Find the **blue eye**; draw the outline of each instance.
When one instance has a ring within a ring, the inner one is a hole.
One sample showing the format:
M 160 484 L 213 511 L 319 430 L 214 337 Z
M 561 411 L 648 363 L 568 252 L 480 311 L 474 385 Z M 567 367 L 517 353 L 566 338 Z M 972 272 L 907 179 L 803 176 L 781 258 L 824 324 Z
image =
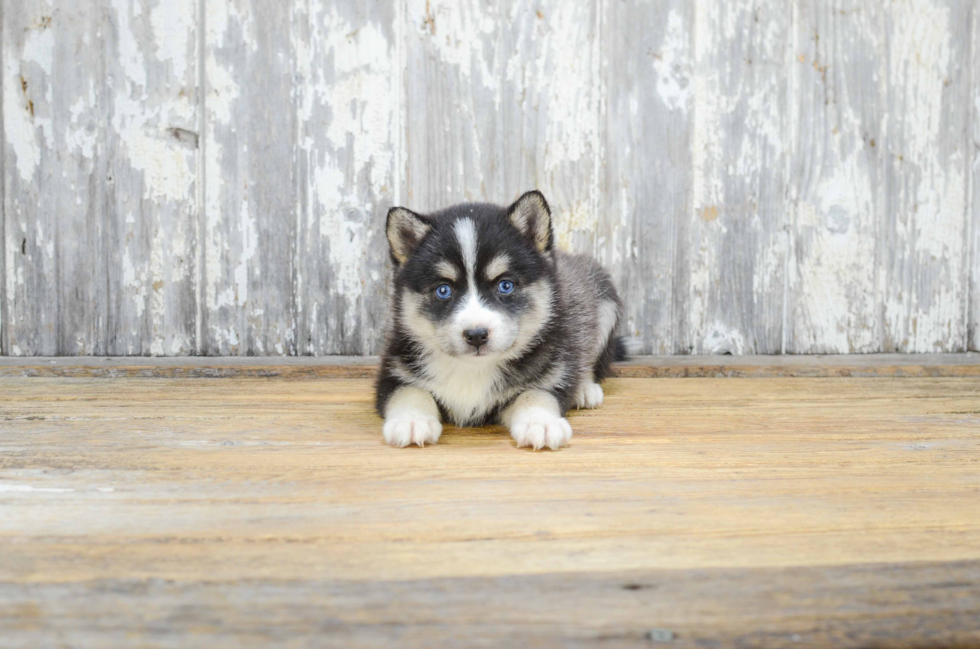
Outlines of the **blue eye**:
M 448 284 L 444 284 L 437 287 L 435 291 L 437 298 L 444 300 L 449 298 L 452 294 L 452 289 Z
M 498 292 L 502 294 L 508 294 L 512 293 L 515 287 L 514 283 L 509 280 L 501 280 L 498 285 Z

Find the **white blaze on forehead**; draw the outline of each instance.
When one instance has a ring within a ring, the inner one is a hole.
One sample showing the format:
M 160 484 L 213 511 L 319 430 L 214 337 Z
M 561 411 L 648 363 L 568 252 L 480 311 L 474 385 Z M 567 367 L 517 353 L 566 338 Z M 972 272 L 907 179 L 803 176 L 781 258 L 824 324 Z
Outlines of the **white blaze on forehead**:
M 510 260 L 509 255 L 502 253 L 495 256 L 486 267 L 484 271 L 486 279 L 491 280 L 505 273 L 509 270 Z
M 448 261 L 442 260 L 437 263 L 436 268 L 437 273 L 442 277 L 451 281 L 455 281 L 458 280 L 458 272 L 455 266 Z
M 462 331 L 474 328 L 485 328 L 489 330 L 492 340 L 502 327 L 505 322 L 501 314 L 487 307 L 476 290 L 471 289 L 467 292 L 467 297 L 461 309 L 455 314 L 454 321 L 457 327 Z
M 477 253 L 477 236 L 474 222 L 470 218 L 465 218 L 457 221 L 454 226 L 454 230 L 459 243 L 463 259 L 468 282 L 471 288 L 475 286 L 474 282 Z

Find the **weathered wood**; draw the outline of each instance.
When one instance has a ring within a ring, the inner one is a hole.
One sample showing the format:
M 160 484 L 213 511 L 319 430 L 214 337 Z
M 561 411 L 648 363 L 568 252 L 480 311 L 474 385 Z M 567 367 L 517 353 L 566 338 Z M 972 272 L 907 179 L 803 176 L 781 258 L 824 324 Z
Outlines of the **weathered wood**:
M 294 3 L 251 0 L 207 0 L 205 22 L 206 131 L 205 136 L 205 233 L 204 302 L 202 306 L 203 353 L 213 355 L 296 354 L 296 262 L 298 131 L 293 78 L 298 59 L 292 36 Z
M 107 354 L 108 279 L 105 258 L 105 199 L 107 90 L 102 72 L 105 64 L 102 12 L 97 0 L 64 3 L 45 0 L 3 0 L 4 166 L 4 203 L 7 304 L 5 353 L 14 355 Z
M 696 3 L 695 62 L 693 92 L 695 107 L 692 147 L 693 165 L 692 214 L 682 221 L 677 252 L 676 290 L 685 309 L 677 322 L 678 348 L 689 353 L 779 353 L 783 347 L 787 242 L 786 149 L 787 81 L 786 70 L 791 22 L 791 4 L 777 0 L 759 3 L 746 1 L 719 3 L 707 1 Z
M 554 454 L 519 451 L 502 428 L 448 429 L 437 447 L 392 450 L 382 443 L 367 380 L 301 381 L 262 380 L 0 379 L 0 619 L 6 644 L 31 647 L 70 637 L 73 645 L 103 646 L 116 640 L 157 645 L 282 643 L 310 637 L 344 646 L 433 644 L 433 638 L 470 644 L 484 634 L 500 643 L 641 642 L 651 628 L 674 633 L 677 644 L 737 646 L 811 644 L 914 646 L 976 642 L 980 604 L 980 519 L 976 495 L 980 391 L 977 379 L 611 380 L 602 410 L 574 413 L 572 446 Z
M 600 36 L 605 17 L 597 0 L 526 2 L 515 0 L 502 4 L 498 17 L 496 55 L 499 86 L 493 104 L 478 107 L 488 120 L 496 118 L 499 145 L 485 174 L 492 176 L 496 169 L 500 187 L 486 198 L 502 204 L 533 188 L 541 190 L 549 201 L 555 220 L 555 238 L 562 249 L 595 255 L 597 222 L 602 219 L 599 186 L 603 151 L 599 133 L 604 86 L 601 71 Z
M 6 180 L 5 168 L 6 158 L 5 130 L 6 124 L 4 117 L 4 78 L 6 77 L 4 39 L 5 28 L 2 11 L 0 11 L 0 76 L 0 119 L 0 356 L 9 355 L 5 351 L 8 345 L 7 340 L 7 293 L 6 242 L 6 220 L 5 216 L 6 206 L 5 200 Z M 4 7 L 0 2 L 0 10 Z
M 968 298 L 967 324 L 968 328 L 968 349 L 980 352 L 980 107 L 975 100 L 971 105 L 972 138 L 972 156 L 967 154 L 967 160 L 972 160 L 971 165 L 969 204 L 971 219 L 969 223 L 972 245 L 968 259 L 970 294 Z M 971 38 L 971 69 L 973 74 L 971 85 L 973 97 L 980 95 L 980 12 L 974 6 L 971 16 L 972 33 Z
M 145 2 L 117 2 L 103 8 L 100 3 L 5 3 L 4 19 L 6 58 L 12 64 L 5 75 L 5 130 L 14 134 L 6 151 L 5 182 L 10 203 L 5 205 L 5 250 L 10 266 L 7 276 L 7 329 L 9 354 L 185 354 L 193 351 L 195 293 L 192 274 L 197 214 L 194 199 L 196 140 L 196 2 L 185 0 L 160 8 Z
M 413 0 L 406 3 L 404 21 L 404 108 L 404 188 L 400 202 L 419 211 L 435 210 L 463 200 L 486 201 L 502 189 L 496 181 L 496 169 L 502 150 L 500 127 L 494 115 L 500 100 L 500 61 L 494 44 L 500 39 L 496 5 L 477 0 L 460 2 Z M 511 142 L 519 145 L 521 138 L 514 133 Z
M 882 350 L 916 352 L 959 351 L 966 348 L 966 302 L 969 289 L 967 207 L 967 166 L 972 155 L 968 146 L 970 129 L 969 26 L 973 2 L 954 0 L 943 2 L 894 3 L 885 17 L 887 65 L 884 74 L 890 116 L 884 133 L 885 177 L 885 210 L 879 230 L 878 275 L 881 288 Z
M 752 378 L 801 377 L 980 377 L 980 354 L 902 354 L 806 356 L 642 356 L 612 365 L 611 376 L 632 378 L 729 377 Z M 323 378 L 375 378 L 379 359 L 373 356 L 329 356 L 316 358 L 308 357 L 184 357 L 178 358 L 90 357 L 52 358 L 26 357 L 0 358 L 0 377 L 143 378 L 281 378 L 300 379 Z
M 679 282 L 683 286 L 686 269 L 677 267 L 679 234 L 692 215 L 692 173 L 691 142 L 694 105 L 692 98 L 694 63 L 694 5 L 688 1 L 650 3 L 640 12 L 626 3 L 610 2 L 602 22 L 603 83 L 606 95 L 602 134 L 603 152 L 600 192 L 603 197 L 597 216 L 597 257 L 613 275 L 627 308 L 622 330 L 641 342 L 643 353 L 671 354 L 687 352 L 680 339 L 686 320 L 682 315 L 690 306 L 685 292 L 676 292 Z
M 791 96 L 798 98 L 790 110 L 788 135 L 791 148 L 790 193 L 794 197 L 789 270 L 787 353 L 862 353 L 880 351 L 882 333 L 876 262 L 878 225 L 884 217 L 884 127 L 889 108 L 880 79 L 887 77 L 884 37 L 884 6 L 874 0 L 843 8 L 836 3 L 795 2 L 790 71 Z
M 140 579 L 22 585 L 0 584 L 0 626 L 9 630 L 7 641 L 11 647 L 38 647 L 54 636 L 69 637 L 77 647 L 129 645 L 140 640 L 161 647 L 193 644 L 247 646 L 310 644 L 341 647 L 397 645 L 401 646 L 651 646 L 652 639 L 672 647 L 791 647 L 806 646 L 867 647 L 971 646 L 980 643 L 980 561 L 944 563 L 880 564 L 780 569 L 715 569 L 576 573 L 376 582 L 261 579 L 246 584 L 207 581 Z
M 105 206 L 100 208 L 106 232 L 105 260 L 98 260 L 107 268 L 108 313 L 102 325 L 107 341 L 107 353 L 115 355 L 187 355 L 197 351 L 197 319 L 199 207 L 197 197 L 199 136 L 198 39 L 198 0 L 176 0 L 156 4 L 142 0 L 116 0 L 105 8 L 100 26 L 106 36 L 104 83 L 108 95 L 104 145 L 107 168 L 105 174 Z M 76 276 L 72 283 L 84 283 L 84 279 Z
M 565 248 L 593 254 L 598 205 L 597 168 L 600 144 L 597 135 L 601 82 L 599 75 L 598 31 L 601 18 L 595 1 L 491 4 L 480 1 L 461 3 L 417 1 L 408 2 L 405 41 L 406 70 L 405 87 L 406 161 L 404 203 L 419 210 L 434 210 L 462 200 L 507 203 L 529 189 L 538 188 L 547 196 L 555 215 L 557 240 Z
M 293 39 L 296 49 L 295 93 L 298 98 L 298 223 L 294 243 L 295 266 L 293 291 L 296 295 L 296 354 L 368 354 L 379 350 L 383 334 L 388 270 L 384 219 L 401 177 L 396 175 L 396 136 L 403 89 L 399 85 L 394 3 L 382 1 L 317 2 L 296 4 Z
M 554 207 L 560 245 L 598 256 L 615 275 L 628 302 L 625 327 L 647 353 L 938 352 L 980 348 L 980 233 L 976 170 L 978 59 L 976 6 L 969 0 L 919 0 L 907 2 L 608 2 L 356 2 L 352 0 L 181 0 L 164 4 L 147 0 L 0 0 L 2 29 L 0 354 L 366 354 L 378 351 L 386 304 L 385 209 L 395 201 L 428 211 L 459 200 L 508 201 L 532 186 L 543 190 Z

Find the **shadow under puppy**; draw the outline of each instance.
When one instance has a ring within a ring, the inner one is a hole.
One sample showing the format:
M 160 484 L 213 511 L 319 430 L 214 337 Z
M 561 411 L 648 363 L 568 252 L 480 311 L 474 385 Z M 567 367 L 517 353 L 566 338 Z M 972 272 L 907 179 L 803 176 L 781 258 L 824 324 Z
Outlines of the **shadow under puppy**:
M 485 204 L 460 204 L 426 216 L 397 206 L 388 212 L 386 230 L 395 271 L 390 313 L 376 399 L 386 443 L 399 447 L 437 443 L 442 431 L 441 420 L 468 427 L 498 422 L 508 427 L 518 447 L 556 449 L 567 444 L 573 432 L 564 415 L 570 407 L 595 408 L 602 404 L 603 392 L 599 384 L 608 371 L 610 362 L 624 357 L 624 342 L 615 334 L 623 308 L 608 273 L 592 259 L 556 250 L 550 209 L 542 193 L 531 190 L 508 207 Z

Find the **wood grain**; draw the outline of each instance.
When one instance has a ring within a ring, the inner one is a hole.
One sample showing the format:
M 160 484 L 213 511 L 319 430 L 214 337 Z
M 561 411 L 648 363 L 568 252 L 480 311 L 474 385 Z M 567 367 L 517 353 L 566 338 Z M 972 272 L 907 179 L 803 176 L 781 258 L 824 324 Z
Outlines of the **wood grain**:
M 0 0 L 2 232 L 0 267 L 0 355 L 306 355 L 378 353 L 383 328 L 388 273 L 382 223 L 387 207 L 397 202 L 425 211 L 463 200 L 507 202 L 532 186 L 543 190 L 554 208 L 560 245 L 596 256 L 611 270 L 627 300 L 625 329 L 646 354 L 952 352 L 976 348 L 980 321 L 980 220 L 976 187 L 978 11 L 970 0 L 668 2 L 591 0 L 559 2 L 289 0 L 271 4 L 252 0 L 112 0 Z
M 104 259 L 97 259 L 95 251 L 78 246 L 79 253 L 104 267 L 109 311 L 98 326 L 106 340 L 105 353 L 116 355 L 187 355 L 197 351 L 197 308 L 199 225 L 198 182 L 199 151 L 198 22 L 198 0 L 177 0 L 155 5 L 144 0 L 113 1 L 103 12 L 99 27 L 111 36 L 106 43 L 103 84 L 107 95 L 105 138 L 105 202 L 98 215 L 104 219 Z M 78 274 L 69 281 L 73 287 L 84 285 L 87 278 Z
M 293 40 L 296 44 L 297 74 L 294 84 L 298 115 L 298 223 L 294 248 L 296 312 L 295 352 L 301 354 L 367 354 L 379 349 L 384 325 L 387 282 L 387 245 L 383 217 L 397 190 L 396 129 L 402 89 L 397 84 L 397 47 L 395 37 L 395 3 L 380 1 L 366 2 L 328 2 L 296 3 Z
M 102 16 L 96 0 L 61 5 L 41 0 L 4 0 L 2 7 L 3 32 L 4 182 L 6 313 L 4 354 L 18 355 L 87 355 L 108 353 L 105 324 L 108 308 L 105 232 L 105 192 L 107 95 L 102 74 L 105 53 L 100 45 Z
M 685 312 L 676 330 L 683 337 L 678 346 L 687 353 L 712 354 L 780 353 L 783 349 L 787 240 L 787 152 L 785 141 L 787 106 L 787 56 L 792 17 L 791 4 L 775 0 L 760 3 L 747 0 L 722 4 L 706 1 L 695 4 L 695 74 L 693 92 L 696 113 L 692 144 L 693 168 L 691 217 L 685 220 L 678 245 L 678 264 L 685 270 L 675 275 Z
M 602 88 L 599 72 L 599 24 L 597 1 L 524 3 L 432 2 L 419 0 L 407 3 L 405 46 L 405 142 L 406 160 L 404 202 L 418 210 L 435 210 L 461 200 L 507 204 L 529 189 L 538 188 L 546 195 L 554 211 L 557 239 L 564 248 L 593 254 L 599 213 L 597 179 L 601 143 L 597 132 Z
M 692 175 L 691 143 L 694 106 L 692 95 L 694 67 L 693 32 L 695 7 L 690 2 L 653 3 L 640 13 L 625 3 L 610 3 L 603 24 L 603 76 L 606 92 L 602 137 L 604 155 L 601 173 L 602 216 L 597 223 L 597 258 L 611 271 L 626 308 L 622 330 L 642 343 L 642 353 L 670 354 L 686 352 L 681 333 L 687 324 L 688 297 L 683 290 L 690 255 L 678 238 L 693 224 L 691 185 Z
M 885 212 L 879 239 L 879 279 L 881 283 L 883 324 L 882 351 L 958 351 L 966 348 L 965 307 L 969 254 L 966 200 L 968 186 L 965 164 L 970 155 L 964 148 L 969 139 L 969 50 L 967 45 L 973 2 L 896 4 L 884 21 L 888 66 L 887 100 L 891 113 L 885 133 Z M 942 342 L 927 332 L 943 330 Z
M 971 116 L 973 151 L 972 157 L 968 155 L 971 166 L 969 205 L 969 227 L 971 246 L 968 259 L 970 294 L 968 298 L 969 309 L 967 314 L 968 338 L 968 349 L 972 351 L 980 351 L 980 202 L 977 198 L 980 185 L 980 111 L 978 97 L 980 97 L 980 13 L 974 7 L 971 17 L 972 32 L 971 37 L 971 61 L 970 68 L 972 72 L 971 87 L 973 99 Z
M 7 313 L 8 309 L 7 288 L 7 255 L 6 228 L 7 224 L 5 195 L 7 186 L 5 169 L 6 163 L 6 121 L 4 117 L 4 81 L 6 77 L 6 69 L 4 65 L 5 53 L 4 41 L 5 37 L 5 22 L 0 14 L 0 75 L 0 108 L 0 357 L 7 355 Z
M 293 2 L 266 3 L 254 0 L 208 0 L 206 4 L 205 63 L 206 86 L 205 181 L 204 303 L 202 307 L 202 353 L 212 355 L 295 354 L 296 295 L 293 289 L 297 219 L 297 113 L 292 78 L 298 61 L 292 36 Z
M 461 645 L 502 646 L 650 646 L 651 638 L 675 646 L 796 647 L 800 645 L 850 647 L 974 646 L 977 642 L 979 561 L 913 564 L 880 564 L 788 569 L 713 569 L 524 575 L 495 578 L 444 578 L 387 582 L 255 580 L 246 591 L 235 583 L 138 579 L 32 585 L 26 598 L 23 586 L 0 584 L 0 625 L 11 631 L 12 647 L 35 647 L 53 636 L 71 637 L 76 646 L 128 645 L 135 639 L 165 647 L 197 642 L 211 646 L 262 646 L 271 643 L 345 647 L 398 645 L 407 646 Z
M 405 3 L 403 39 L 404 55 L 404 188 L 400 202 L 422 212 L 440 209 L 453 202 L 486 200 L 503 189 L 494 181 L 495 166 L 502 152 L 501 134 L 491 112 L 496 109 L 500 80 L 500 64 L 494 45 L 500 37 L 496 5 L 476 0 L 449 2 L 416 0 Z M 512 141 L 519 145 L 521 140 L 515 133 Z M 502 195 L 497 201 L 504 202 L 509 198 Z
M 980 377 L 980 354 L 922 354 L 916 355 L 878 354 L 872 355 L 799 356 L 641 356 L 612 365 L 611 375 L 626 378 L 681 378 L 866 377 Z M 323 378 L 375 378 L 379 358 L 366 356 L 307 357 L 283 358 L 274 357 L 166 358 L 110 357 L 0 358 L 0 377 L 93 378 L 278 378 L 302 379 Z
M 876 268 L 878 228 L 884 216 L 884 141 L 882 132 L 888 105 L 878 80 L 886 75 L 883 42 L 884 17 L 882 4 L 868 1 L 842 10 L 837 3 L 797 2 L 790 82 L 798 102 L 791 110 L 791 191 L 794 197 L 789 273 L 787 351 L 793 353 L 839 353 L 880 351 L 882 332 Z
M 975 465 L 980 458 L 980 388 L 975 378 L 839 379 L 615 379 L 608 382 L 604 409 L 573 414 L 573 445 L 555 454 L 518 451 L 501 428 L 447 429 L 439 446 L 396 450 L 382 444 L 368 380 L 287 381 L 283 380 L 0 379 L 0 618 L 11 646 L 29 646 L 67 636 L 80 647 L 133 642 L 174 646 L 191 641 L 222 645 L 317 638 L 334 645 L 469 643 L 482 637 L 497 645 L 525 636 L 540 644 L 647 642 L 644 633 L 669 631 L 681 647 L 714 640 L 723 645 L 782 646 L 801 640 L 845 646 L 977 643 L 980 602 L 980 529 Z

